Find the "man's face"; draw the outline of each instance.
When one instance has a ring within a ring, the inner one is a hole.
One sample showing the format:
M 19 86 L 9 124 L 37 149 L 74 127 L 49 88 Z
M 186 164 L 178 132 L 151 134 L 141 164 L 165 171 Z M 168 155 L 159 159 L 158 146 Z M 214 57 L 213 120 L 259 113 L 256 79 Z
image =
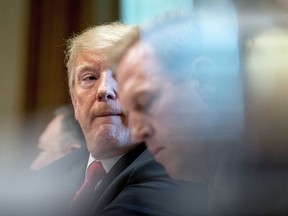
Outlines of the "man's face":
M 41 135 L 39 139 L 39 142 L 38 147 L 40 150 L 39 154 L 35 160 L 33 162 L 30 167 L 31 170 L 35 170 L 35 171 L 39 170 L 55 160 L 56 160 L 64 155 L 61 148 L 60 136 L 61 130 L 61 124 L 63 119 L 63 115 L 58 115 L 49 123 L 44 131 Z
M 118 85 L 111 70 L 107 69 L 103 56 L 103 52 L 83 51 L 77 58 L 75 68 L 74 87 L 71 92 L 72 100 L 74 106 L 76 119 L 78 120 L 84 133 L 87 142 L 88 148 L 93 157 L 97 159 L 103 159 L 116 156 L 126 152 L 134 145 L 130 140 L 130 131 L 128 127 L 128 121 L 127 117 L 123 112 L 120 107 L 118 99 Z
M 190 131 L 198 131 L 203 129 L 205 120 L 201 112 L 205 111 L 205 106 L 195 89 L 195 84 L 189 83 L 175 84 L 166 76 L 161 72 L 161 68 L 153 55 L 153 51 L 147 46 L 142 44 L 136 43 L 128 52 L 121 61 L 116 73 L 119 86 L 120 101 L 123 108 L 129 115 L 129 121 L 134 141 L 145 141 L 148 148 L 158 162 L 162 164 L 173 178 L 202 182 L 206 182 L 208 178 L 208 154 L 207 145 L 197 138 L 202 132 L 194 134 Z

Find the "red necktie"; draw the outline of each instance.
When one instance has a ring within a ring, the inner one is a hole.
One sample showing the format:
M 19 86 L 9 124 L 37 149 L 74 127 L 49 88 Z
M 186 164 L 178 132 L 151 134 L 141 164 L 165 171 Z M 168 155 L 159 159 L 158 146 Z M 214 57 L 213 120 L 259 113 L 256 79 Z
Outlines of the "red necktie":
M 86 204 L 88 204 L 90 199 L 93 197 L 93 194 L 95 191 L 96 184 L 103 179 L 106 174 L 106 173 L 101 163 L 101 162 L 94 161 L 88 167 L 84 183 L 82 185 L 79 191 L 77 191 L 72 200 L 70 204 L 72 209 L 76 209 L 80 210 L 81 208 L 85 208 Z

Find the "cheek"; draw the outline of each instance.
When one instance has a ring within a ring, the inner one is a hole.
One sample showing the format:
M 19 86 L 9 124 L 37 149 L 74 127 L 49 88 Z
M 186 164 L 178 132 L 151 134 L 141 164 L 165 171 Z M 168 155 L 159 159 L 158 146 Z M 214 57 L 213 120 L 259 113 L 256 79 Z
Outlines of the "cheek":
M 128 117 L 129 121 L 129 125 L 131 128 L 136 126 L 134 125 L 137 125 L 138 119 L 137 114 L 135 112 L 131 111 L 131 113 L 130 111 Z
M 119 93 L 119 99 L 120 105 L 123 111 L 124 110 L 125 112 L 129 112 L 131 109 L 129 105 L 130 99 L 126 97 L 121 96 L 121 95 L 125 95 L 124 93 L 120 92 Z
M 77 94 L 76 98 L 73 103 L 75 111 L 75 116 L 77 120 L 78 120 L 86 116 L 88 116 L 90 110 L 93 105 L 93 104 L 95 100 L 95 96 L 91 94 L 87 93 L 82 93 L 84 94 Z
M 130 107 L 129 106 L 129 98 L 121 96 L 121 95 L 125 94 L 119 91 L 118 96 L 119 100 L 119 104 L 121 108 L 122 111 L 127 114 L 127 113 L 132 111 Z
M 175 125 L 176 127 L 178 126 L 174 124 L 178 124 L 174 117 L 172 117 L 170 113 L 165 114 L 165 113 L 164 109 L 162 113 L 154 114 L 153 115 L 151 118 L 154 126 L 156 128 L 159 135 L 160 136 L 164 136 L 168 138 L 168 139 L 172 136 L 175 131 Z
M 142 125 L 146 123 L 144 115 L 139 112 L 134 111 L 130 111 L 129 114 L 128 118 L 129 120 L 129 126 L 132 130 L 132 128 L 137 128 Z
M 71 100 L 74 108 L 74 114 L 76 119 L 79 120 L 78 109 L 79 109 L 78 104 L 78 96 L 75 91 L 76 90 L 71 90 L 70 92 L 71 96 Z

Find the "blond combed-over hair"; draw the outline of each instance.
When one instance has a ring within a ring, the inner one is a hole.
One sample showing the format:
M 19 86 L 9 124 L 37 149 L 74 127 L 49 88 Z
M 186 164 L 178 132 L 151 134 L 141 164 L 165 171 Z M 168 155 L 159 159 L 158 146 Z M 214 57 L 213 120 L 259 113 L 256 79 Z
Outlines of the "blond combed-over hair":
M 122 59 L 130 48 L 135 44 L 140 41 L 140 29 L 137 25 L 137 27 L 132 28 L 126 35 L 111 48 L 107 49 L 106 54 L 107 62 L 110 68 L 115 71 L 117 68 Z
M 111 47 L 124 37 L 126 33 L 132 29 L 136 27 L 131 25 L 126 25 L 119 22 L 110 23 L 92 27 L 90 27 L 79 34 L 67 40 L 66 59 L 66 63 L 68 78 L 68 83 L 70 91 L 71 92 L 74 86 L 75 72 L 75 67 L 78 56 L 82 53 L 86 51 L 99 51 L 103 52 L 107 49 Z

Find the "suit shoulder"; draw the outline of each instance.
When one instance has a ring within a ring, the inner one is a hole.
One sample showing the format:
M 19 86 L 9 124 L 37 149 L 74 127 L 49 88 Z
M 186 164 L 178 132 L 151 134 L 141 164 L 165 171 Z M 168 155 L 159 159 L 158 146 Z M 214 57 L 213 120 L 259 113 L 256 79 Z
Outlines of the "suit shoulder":
M 151 153 L 147 150 L 147 149 L 143 151 L 128 168 L 130 168 L 132 173 L 136 175 L 140 175 L 140 176 L 149 174 L 150 177 L 153 176 L 157 177 L 162 176 L 168 177 L 168 176 L 163 166 L 156 162 Z
M 82 166 L 82 165 L 87 163 L 89 157 L 89 153 L 87 149 L 85 148 L 80 148 L 82 149 L 78 149 L 68 154 L 53 162 L 46 167 L 39 171 L 39 174 L 43 173 L 56 172 L 64 172 L 71 169 L 75 169 L 75 167 Z

